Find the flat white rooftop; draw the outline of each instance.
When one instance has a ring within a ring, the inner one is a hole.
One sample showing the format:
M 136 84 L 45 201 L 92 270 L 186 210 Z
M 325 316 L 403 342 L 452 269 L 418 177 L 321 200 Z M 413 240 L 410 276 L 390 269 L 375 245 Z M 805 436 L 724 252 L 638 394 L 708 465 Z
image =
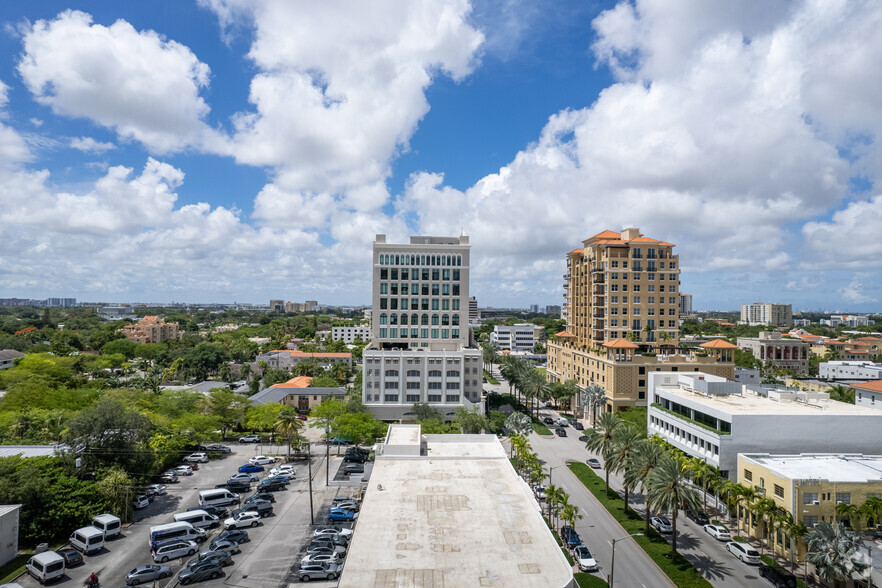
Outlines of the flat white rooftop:
M 342 588 L 399 587 L 445 588 L 464 586 L 518 586 L 543 588 L 575 586 L 571 568 L 542 518 L 535 500 L 514 471 L 501 444 L 493 435 L 427 435 L 425 455 L 385 457 L 381 455 L 376 460 L 340 584 Z
M 778 474 L 789 479 L 802 480 L 814 479 L 840 483 L 864 483 L 872 481 L 882 481 L 882 456 L 872 456 L 856 454 L 808 454 L 790 455 L 744 454 L 743 457 L 766 467 Z

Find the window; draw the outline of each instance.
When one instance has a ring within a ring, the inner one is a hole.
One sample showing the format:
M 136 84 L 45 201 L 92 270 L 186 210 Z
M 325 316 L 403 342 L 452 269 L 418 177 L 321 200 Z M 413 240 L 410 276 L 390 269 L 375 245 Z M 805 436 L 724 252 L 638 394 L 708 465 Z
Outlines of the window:
M 439 394 L 431 394 L 427 395 L 428 402 L 431 402 L 440 403 L 441 401 L 442 396 Z
M 639 284 L 635 284 L 634 286 L 633 284 L 633 292 L 640 292 L 640 286 Z M 639 297 L 637 297 L 638 299 L 639 301 Z
M 459 402 L 460 397 L 458 396 L 460 395 L 446 395 L 445 401 L 451 403 Z
M 447 373 L 447 377 L 460 377 L 460 372 L 457 370 L 448 370 Z
M 447 382 L 446 385 L 446 389 L 449 390 L 459 390 L 460 388 L 460 383 L 458 382 Z
M 431 370 L 427 373 L 429 377 L 441 377 L 443 373 L 439 370 Z
M 420 388 L 420 383 L 418 382 L 407 382 L 406 387 L 406 389 L 411 390 L 415 390 L 413 389 L 419 390 Z
M 393 381 L 387 381 L 384 386 L 386 390 L 397 390 L 398 388 L 398 383 Z
M 384 295 L 388 294 L 388 284 L 384 283 L 380 283 L 380 295 Z
M 420 373 L 418 370 L 408 370 L 406 375 L 409 377 L 419 377 Z
M 380 301 L 380 309 L 387 309 L 387 299 L 385 298 L 381 298 Z
M 774 495 L 780 498 L 784 498 L 784 488 L 778 484 L 774 484 Z
M 429 382 L 427 388 L 427 389 L 432 390 L 438 390 L 442 389 L 441 382 Z
M 641 300 L 640 296 L 634 296 L 633 299 L 633 304 L 638 304 L 642 303 L 639 301 Z M 639 290 L 637 289 L 639 288 L 635 286 L 635 291 Z
M 811 493 L 805 492 L 807 493 L 803 493 L 803 504 L 809 505 L 813 504 L 818 501 L 818 493 Z
M 748 481 L 748 482 L 752 482 L 753 479 L 752 475 L 752 471 L 747 469 L 744 469 L 744 479 Z
M 420 398 L 419 394 L 405 394 L 406 402 L 419 402 Z
M 839 503 L 850 504 L 850 493 L 836 493 L 836 503 L 839 504 Z
M 385 376 L 388 377 L 398 377 L 399 373 L 398 370 L 391 370 L 391 369 L 385 371 Z
M 387 402 L 397 402 L 398 400 L 398 396 L 397 394 L 391 395 L 393 394 L 388 394 L 384 395 L 384 401 Z
M 454 269 L 453 272 L 453 280 L 455 281 L 459 281 L 460 279 L 460 270 L 458 269 Z
M 802 521 L 808 528 L 812 528 L 816 526 L 818 522 L 818 516 L 803 516 Z

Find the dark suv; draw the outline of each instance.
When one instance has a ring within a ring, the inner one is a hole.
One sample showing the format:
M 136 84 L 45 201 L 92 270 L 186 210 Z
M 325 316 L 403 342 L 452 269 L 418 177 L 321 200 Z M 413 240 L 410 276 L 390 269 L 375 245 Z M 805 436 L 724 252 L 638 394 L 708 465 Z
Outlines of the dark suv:
M 241 508 L 232 510 L 231 515 L 235 517 L 239 512 L 250 511 L 255 511 L 263 518 L 270 516 L 273 512 L 273 507 L 270 502 L 260 501 L 257 501 L 245 504 Z
M 225 483 L 216 485 L 216 488 L 224 488 L 228 489 L 233 492 L 238 493 L 246 493 L 251 491 L 251 483 L 247 480 L 229 480 Z
M 709 516 L 705 513 L 700 511 L 696 512 L 691 510 L 686 510 L 686 517 L 693 521 L 698 525 L 703 526 L 710 523 Z
M 368 457 L 361 452 L 350 452 L 348 449 L 344 457 L 344 462 L 365 463 Z
M 281 490 L 285 490 L 286 488 L 285 482 L 281 479 L 273 478 L 269 478 L 261 481 L 258 485 L 256 489 L 257 492 L 271 492 Z
M 772 566 L 765 563 L 760 563 L 759 570 L 759 574 L 770 582 L 770 584 L 778 588 L 797 588 L 797 581 L 794 575 L 778 567 Z

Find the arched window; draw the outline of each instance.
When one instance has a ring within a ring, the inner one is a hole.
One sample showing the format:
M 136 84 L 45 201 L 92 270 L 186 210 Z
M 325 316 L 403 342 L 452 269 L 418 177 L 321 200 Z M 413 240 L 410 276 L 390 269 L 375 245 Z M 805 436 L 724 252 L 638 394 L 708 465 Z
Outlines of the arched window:
M 379 324 L 382 325 L 386 325 L 387 323 L 387 316 L 385 313 L 381 313 L 379 318 L 380 322 Z
M 429 377 L 441 377 L 443 373 L 439 370 L 431 370 L 427 373 Z
M 448 370 L 447 373 L 447 377 L 459 377 L 461 373 L 457 370 Z
M 441 318 L 441 322 L 442 326 L 448 326 L 450 321 L 449 320 L 449 315 L 445 314 L 443 314 Z
M 397 325 L 398 323 L 398 317 L 396 313 L 391 313 L 390 318 L 390 324 L 393 325 Z
M 428 314 L 423 314 L 421 318 L 421 324 L 424 325 L 428 325 L 429 323 L 429 318 Z
M 407 325 L 408 323 L 408 315 L 406 314 L 402 314 L 401 317 L 401 324 L 403 325 Z
M 419 323 L 419 319 L 417 314 L 415 313 L 411 315 L 411 325 L 418 325 Z
M 418 377 L 420 376 L 420 372 L 417 370 L 408 370 L 407 372 L 407 376 L 410 377 Z

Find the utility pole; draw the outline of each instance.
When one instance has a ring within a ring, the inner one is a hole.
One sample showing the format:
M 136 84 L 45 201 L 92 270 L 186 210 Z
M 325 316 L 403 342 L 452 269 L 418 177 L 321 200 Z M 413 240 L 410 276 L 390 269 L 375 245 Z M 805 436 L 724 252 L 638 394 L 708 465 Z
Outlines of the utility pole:
M 307 441 L 308 459 L 308 476 L 309 490 L 310 512 L 311 524 L 315 525 L 314 516 L 313 497 L 311 464 L 312 460 L 311 453 L 311 442 Z
M 326 486 L 329 486 L 329 469 L 330 465 L 329 460 L 330 433 L 330 419 L 327 419 L 325 428 L 326 434 Z

